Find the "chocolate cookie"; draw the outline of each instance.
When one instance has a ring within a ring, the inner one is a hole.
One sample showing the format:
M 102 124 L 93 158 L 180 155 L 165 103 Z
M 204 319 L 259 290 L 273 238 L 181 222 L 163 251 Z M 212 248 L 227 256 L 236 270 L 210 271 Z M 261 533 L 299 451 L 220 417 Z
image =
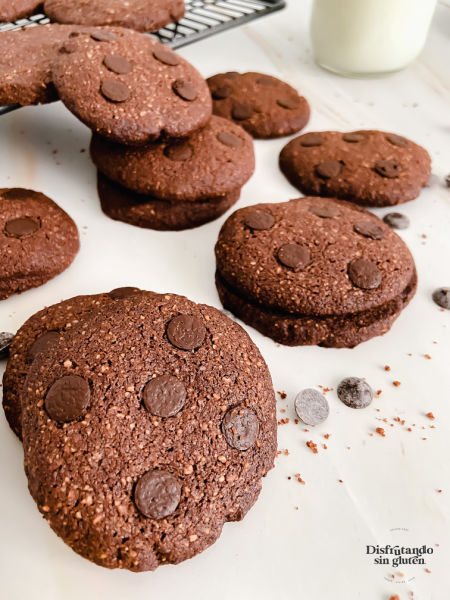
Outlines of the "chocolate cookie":
M 240 198 L 240 188 L 224 196 L 195 202 L 185 201 L 177 201 L 171 202 L 140 194 L 128 190 L 98 173 L 98 192 L 103 212 L 112 219 L 140 227 L 164 231 L 189 229 L 200 226 L 221 216 Z
M 0 189 L 0 254 L 2 258 L 0 264 L 0 301 L 12 295 L 43 284 L 65 270 L 72 262 L 79 249 L 79 240 L 77 227 L 70 217 L 55 203 L 43 194 L 30 190 L 18 188 Z
M 371 130 L 363 130 L 346 133 L 331 131 L 306 133 L 289 142 L 281 152 L 279 162 L 281 170 L 292 184 L 305 194 L 335 197 L 370 206 L 389 206 L 412 200 L 419 195 L 422 187 L 426 186 L 431 173 L 431 158 L 425 149 L 409 140 L 395 134 Z
M 399 236 L 374 215 L 351 203 L 321 198 L 301 198 L 280 204 L 261 204 L 244 208 L 233 213 L 223 225 L 215 250 L 217 263 L 216 283 L 223 305 L 244 321 L 278 342 L 289 345 L 318 345 L 336 347 L 352 347 L 374 336 L 385 333 L 412 297 L 417 285 L 414 261 L 408 249 Z
M 106 25 L 121 26 L 139 31 L 148 32 L 155 31 L 171 22 L 178 21 L 184 16 L 185 8 L 184 0 L 129 0 L 125 2 L 121 0 L 69 0 L 44 0 L 44 13 L 55 22 L 97 26 Z
M 256 138 L 274 138 L 289 135 L 299 131 L 309 122 L 310 110 L 308 102 L 291 86 L 275 77 L 259 73 L 250 72 L 242 74 L 235 72 L 228 72 L 210 77 L 207 81 L 210 88 L 213 100 L 213 112 L 217 115 L 234 121 L 243 127 Z
M 139 145 L 158 139 L 163 135 L 169 137 L 184 137 L 207 123 L 211 115 L 211 100 L 207 85 L 197 70 L 181 57 L 150 37 L 127 29 L 114 28 L 89 35 L 81 35 L 65 44 L 53 68 L 53 81 L 61 99 L 68 108 L 91 129 L 108 138 L 124 144 Z
M 185 140 L 151 144 L 141 147 L 133 148 L 113 143 L 99 136 L 93 136 L 91 144 L 91 157 L 98 169 L 110 179 L 133 191 L 163 199 L 189 202 L 226 196 L 238 189 L 248 180 L 254 171 L 255 161 L 252 138 L 240 127 L 222 118 L 213 117 L 208 124 Z
M 38 354 L 44 352 L 67 331 L 75 326 L 94 310 L 113 301 L 138 292 L 135 288 L 120 288 L 104 294 L 78 296 L 45 308 L 30 317 L 18 331 L 12 340 L 9 353 L 9 358 L 3 378 L 3 406 L 6 418 L 12 430 L 21 438 L 21 406 L 19 398 L 29 367 Z
M 42 4 L 42 0 L 0 0 L 0 22 L 11 22 L 28 16 L 34 13 L 38 7 Z
M 22 397 L 22 426 L 26 469 L 30 492 L 52 528 L 74 551 L 104 567 L 129 569 L 135 571 L 153 570 L 162 564 L 178 563 L 197 554 L 217 540 L 226 521 L 242 519 L 259 495 L 262 477 L 272 468 L 276 449 L 275 400 L 270 375 L 262 356 L 244 330 L 216 309 L 173 295 L 149 297 L 142 293 L 110 304 L 94 312 L 34 360 L 28 374 Z

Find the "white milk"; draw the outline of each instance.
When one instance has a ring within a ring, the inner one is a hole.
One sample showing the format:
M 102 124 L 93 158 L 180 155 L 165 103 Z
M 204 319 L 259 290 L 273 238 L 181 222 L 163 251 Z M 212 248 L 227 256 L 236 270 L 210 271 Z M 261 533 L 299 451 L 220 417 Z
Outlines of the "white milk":
M 431 20 L 436 4 L 436 0 L 315 0 L 312 14 L 311 29 L 312 42 L 316 60 L 321 66 L 345 75 L 373 75 L 395 71 L 404 68 L 419 54 L 425 42 Z

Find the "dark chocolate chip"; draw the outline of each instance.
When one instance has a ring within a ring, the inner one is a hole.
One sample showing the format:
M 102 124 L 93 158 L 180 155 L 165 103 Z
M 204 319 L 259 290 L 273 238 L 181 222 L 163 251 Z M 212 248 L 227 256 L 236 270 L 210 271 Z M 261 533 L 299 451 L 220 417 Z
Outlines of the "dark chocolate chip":
M 179 162 L 183 162 L 190 159 L 193 155 L 193 148 L 189 143 L 184 141 L 185 142 L 176 142 L 166 146 L 163 152 L 166 157 L 173 161 Z
M 373 399 L 373 392 L 368 383 L 361 379 L 356 377 L 350 377 L 341 381 L 337 389 L 337 395 L 342 402 L 350 408 L 359 409 L 365 408 L 370 405 Z
M 340 215 L 340 211 L 336 207 L 331 204 L 312 204 L 309 209 L 310 212 L 317 216 L 321 218 L 332 218 Z
M 329 179 L 338 176 L 341 171 L 342 166 L 340 162 L 336 160 L 327 160 L 320 163 L 315 166 L 315 171 L 318 176 L 325 179 Z
M 183 350 L 191 350 L 201 346 L 205 338 L 206 330 L 201 318 L 193 315 L 185 315 L 181 314 L 173 318 L 169 323 L 167 329 L 167 335 L 170 342 L 176 347 Z
M 186 400 L 186 390 L 184 384 L 174 376 L 168 375 L 162 375 L 150 380 L 145 386 L 143 392 L 143 402 L 146 409 L 152 414 L 164 418 L 173 416 L 181 410 Z
M 366 139 L 364 135 L 359 133 L 353 132 L 349 132 L 351 133 L 344 133 L 342 136 L 343 141 L 347 142 L 348 143 L 358 143 L 363 141 Z
M 268 76 L 261 76 L 256 79 L 256 83 L 260 85 L 267 86 L 272 86 L 276 85 L 277 81 L 272 78 Z
M 130 96 L 130 90 L 125 84 L 118 80 L 107 78 L 102 81 L 101 86 L 101 92 L 104 97 L 108 100 L 115 103 L 120 103 L 126 101 Z
M 107 55 L 104 60 L 104 65 L 111 71 L 117 74 L 126 74 L 132 72 L 132 65 L 130 61 L 126 58 L 120 55 Z
M 433 300 L 436 304 L 442 308 L 450 310 L 450 288 L 443 287 L 438 289 L 433 292 L 432 296 Z
M 275 221 L 274 217 L 269 213 L 260 210 L 256 210 L 246 214 L 244 218 L 244 224 L 250 228 L 254 230 L 265 230 L 269 229 L 274 225 Z
M 397 178 L 402 170 L 400 166 L 393 160 L 380 160 L 375 163 L 374 169 L 377 173 L 383 177 L 388 178 Z
M 6 332 L 0 332 L 0 359 L 4 359 L 7 358 L 9 354 L 9 350 L 14 334 Z
M 4 191 L 0 194 L 3 198 L 7 199 L 24 200 L 28 200 L 30 196 L 30 191 L 26 189 L 20 188 L 12 188 Z
M 226 441 L 231 447 L 241 451 L 246 451 L 254 445 L 257 439 L 259 431 L 259 421 L 254 411 L 243 406 L 238 406 L 228 410 L 222 421 L 222 432 Z
M 379 240 L 383 238 L 386 232 L 378 225 L 372 222 L 368 221 L 362 221 L 354 224 L 354 231 L 363 236 L 369 238 L 376 240 Z
M 383 221 L 390 227 L 393 229 L 398 229 L 400 230 L 408 228 L 410 224 L 409 218 L 405 215 L 401 213 L 395 212 L 386 214 L 383 218 Z
M 310 263 L 311 259 L 310 251 L 307 247 L 294 243 L 288 243 L 283 245 L 278 249 L 277 256 L 279 262 L 283 265 L 297 271 L 301 270 Z
M 98 30 L 92 33 L 91 34 L 91 38 L 96 41 L 111 41 L 116 39 L 117 37 L 113 32 L 107 31 Z
M 232 133 L 228 132 L 221 132 L 217 134 L 217 139 L 223 144 L 229 147 L 235 148 L 239 147 L 243 144 L 243 140 L 239 137 Z
M 178 480 L 170 473 L 164 470 L 154 470 L 146 473 L 140 478 L 135 487 L 134 496 L 135 503 L 139 511 L 146 517 L 157 519 L 162 519 L 168 516 L 174 512 L 178 506 L 181 498 L 181 486 Z
M 61 334 L 56 331 L 48 331 L 36 339 L 30 348 L 27 355 L 27 361 L 33 361 L 37 355 L 41 353 L 45 353 L 51 346 L 54 343 L 59 339 Z
M 382 279 L 382 274 L 375 263 L 369 259 L 359 258 L 350 262 L 348 266 L 348 275 L 353 284 L 362 289 L 375 289 L 380 286 Z
M 184 100 L 189 102 L 194 101 L 197 97 L 197 92 L 193 84 L 187 80 L 181 79 L 177 79 L 172 85 L 173 90 L 178 96 Z
M 301 146 L 306 147 L 313 147 L 322 145 L 324 143 L 324 139 L 322 135 L 319 133 L 306 133 L 301 137 L 300 142 Z
M 6 222 L 4 230 L 6 235 L 9 237 L 20 238 L 29 237 L 35 233 L 40 227 L 40 222 L 32 218 L 28 217 L 24 217 L 11 220 Z
M 226 85 L 225 86 L 221 86 L 216 88 L 212 91 L 212 97 L 217 100 L 225 99 L 230 96 L 232 92 L 232 88 L 230 86 Z
M 394 134 L 389 134 L 386 136 L 386 140 L 390 143 L 396 146 L 403 147 L 407 146 L 409 144 L 409 140 L 401 136 Z
M 327 400 L 323 394 L 313 389 L 303 389 L 297 396 L 295 400 L 295 410 L 297 415 L 305 424 L 313 426 L 321 423 L 326 420 L 329 414 L 329 405 Z
M 168 66 L 176 66 L 180 64 L 180 57 L 173 52 L 167 49 L 162 47 L 163 48 L 158 48 L 153 51 L 153 55 L 155 59 L 164 64 Z
M 300 99 L 298 98 L 294 98 L 285 97 L 277 99 L 277 104 L 281 107 L 289 110 L 293 110 L 299 107 L 300 103 Z
M 141 291 L 139 288 L 131 287 L 120 287 L 112 290 L 107 294 L 113 299 L 120 299 L 127 298 Z
M 232 113 L 232 118 L 236 120 L 245 120 L 250 118 L 253 114 L 253 109 L 250 105 L 238 103 L 233 106 Z
M 51 386 L 47 393 L 45 400 L 45 407 L 47 412 L 52 419 L 60 423 L 73 421 L 83 416 L 88 408 L 90 400 L 90 390 L 88 382 L 78 375 L 68 375 L 60 378 Z

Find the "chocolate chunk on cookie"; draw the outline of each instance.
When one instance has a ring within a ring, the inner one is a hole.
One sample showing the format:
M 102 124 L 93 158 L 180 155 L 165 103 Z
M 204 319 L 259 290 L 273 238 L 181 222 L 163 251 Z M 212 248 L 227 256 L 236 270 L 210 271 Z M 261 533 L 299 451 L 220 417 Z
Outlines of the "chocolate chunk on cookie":
M 79 239 L 77 227 L 70 217 L 53 201 L 41 193 L 20 188 L 0 189 L 0 253 L 2 257 L 0 264 L 0 301 L 12 295 L 41 285 L 66 269 L 72 262 L 79 249 Z
M 317 345 L 337 347 L 352 347 L 374 336 L 386 333 L 415 292 L 417 281 L 413 258 L 401 238 L 377 217 L 352 203 L 322 198 L 308 197 L 277 204 L 261 204 L 237 210 L 223 224 L 215 250 L 217 266 L 216 283 L 222 304 L 245 322 L 276 341 L 288 345 Z M 250 226 L 262 222 L 264 214 L 268 216 L 260 229 Z
M 394 134 L 371 130 L 364 130 L 348 133 L 330 131 L 307 133 L 292 140 L 281 150 L 279 161 L 281 170 L 292 184 L 305 194 L 334 197 L 369 206 L 391 206 L 415 199 L 427 184 L 431 173 L 431 159 L 426 150 L 408 139 Z
M 259 351 L 242 328 L 219 311 L 174 295 L 150 295 L 143 293 L 99 307 L 70 329 L 30 366 L 21 398 L 23 411 L 22 426 L 26 470 L 30 492 L 50 526 L 76 552 L 102 566 L 137 571 L 152 570 L 163 564 L 178 563 L 199 553 L 217 540 L 225 522 L 242 519 L 259 496 L 262 478 L 272 468 L 276 450 L 275 400 L 270 374 Z
M 211 115 L 211 100 L 207 85 L 199 72 L 185 60 L 147 35 L 121 28 L 110 28 L 96 32 L 81 35 L 71 41 L 65 52 L 61 52 L 53 68 L 53 81 L 62 101 L 77 117 L 95 132 L 117 142 L 132 145 L 141 145 L 164 136 L 177 138 L 187 136 L 207 123 Z
M 11 22 L 28 16 L 34 13 L 38 7 L 42 4 L 42 0 L 0 0 L 0 23 L 5 22 Z
M 125 2 L 121 0 L 71 0 L 44 0 L 44 13 L 54 21 L 61 23 L 99 26 L 103 25 L 120 26 L 144 32 L 156 31 L 171 22 L 177 22 L 184 16 L 185 10 L 184 0 L 129 0 Z
M 210 88 L 213 100 L 213 110 L 214 114 L 234 121 L 243 127 L 256 138 L 274 138 L 289 135 L 299 131 L 309 122 L 310 110 L 308 102 L 293 88 L 288 84 L 272 76 L 251 72 L 241 74 L 233 72 L 213 75 L 207 81 Z

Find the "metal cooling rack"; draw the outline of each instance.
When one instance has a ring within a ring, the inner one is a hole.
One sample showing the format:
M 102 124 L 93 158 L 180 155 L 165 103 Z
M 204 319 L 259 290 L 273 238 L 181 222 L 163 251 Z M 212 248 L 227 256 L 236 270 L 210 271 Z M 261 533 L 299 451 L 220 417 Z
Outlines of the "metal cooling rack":
M 151 34 L 160 41 L 175 49 L 190 44 L 231 28 L 236 27 L 253 20 L 281 9 L 285 6 L 286 0 L 185 0 L 186 6 L 185 16 L 177 23 L 170 24 L 156 32 Z M 44 14 L 38 14 L 12 23 L 0 24 L 0 32 L 45 24 L 50 21 Z M 15 110 L 19 106 L 0 106 L 0 115 Z

